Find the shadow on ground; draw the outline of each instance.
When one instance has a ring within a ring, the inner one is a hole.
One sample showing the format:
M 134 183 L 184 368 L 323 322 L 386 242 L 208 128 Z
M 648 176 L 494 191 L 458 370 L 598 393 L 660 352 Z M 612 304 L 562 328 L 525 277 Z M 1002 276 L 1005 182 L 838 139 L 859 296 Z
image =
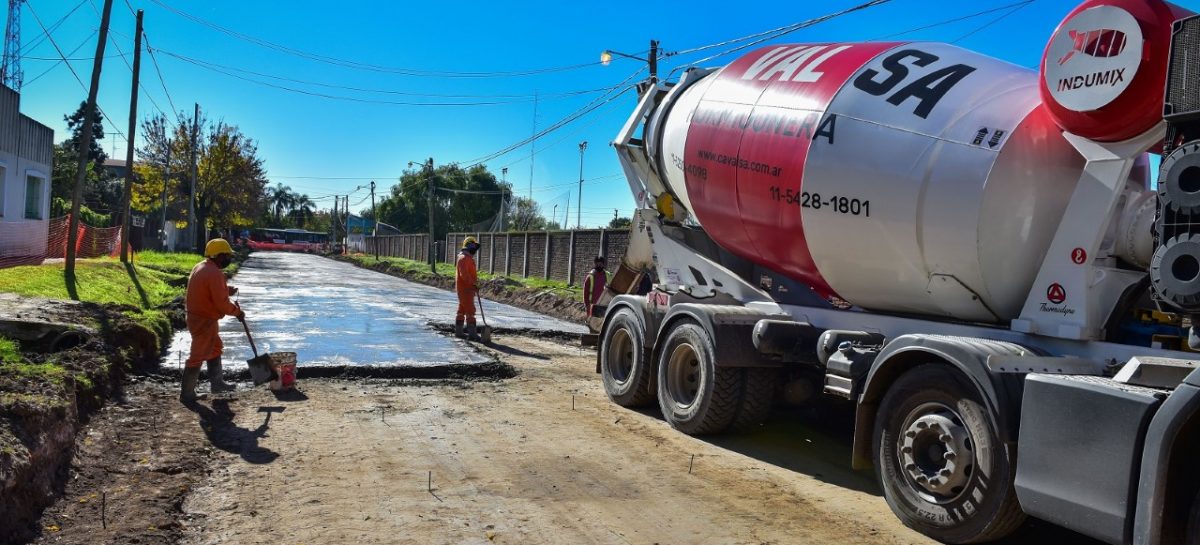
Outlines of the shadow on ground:
M 272 414 L 285 411 L 285 407 L 259 407 L 258 412 L 266 413 L 263 422 L 254 430 L 239 427 L 233 421 L 235 414 L 230 407 L 228 399 L 213 399 L 210 408 L 197 401 L 187 401 L 183 405 L 198 415 L 200 425 L 210 443 L 215 447 L 224 451 L 237 454 L 244 460 L 253 464 L 270 464 L 278 458 L 279 454 L 259 445 L 259 439 L 266 436 Z

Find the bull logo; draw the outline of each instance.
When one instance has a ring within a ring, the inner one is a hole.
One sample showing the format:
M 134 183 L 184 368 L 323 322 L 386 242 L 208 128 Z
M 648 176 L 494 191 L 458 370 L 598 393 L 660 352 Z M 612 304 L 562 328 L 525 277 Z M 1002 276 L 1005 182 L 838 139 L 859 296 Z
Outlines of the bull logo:
M 1127 42 L 1127 35 L 1122 31 L 1110 29 L 1099 29 L 1095 30 L 1085 31 L 1069 30 L 1068 34 L 1073 43 L 1073 48 L 1057 61 L 1059 65 L 1064 65 L 1077 53 L 1099 58 L 1108 58 L 1120 55 L 1125 49 Z

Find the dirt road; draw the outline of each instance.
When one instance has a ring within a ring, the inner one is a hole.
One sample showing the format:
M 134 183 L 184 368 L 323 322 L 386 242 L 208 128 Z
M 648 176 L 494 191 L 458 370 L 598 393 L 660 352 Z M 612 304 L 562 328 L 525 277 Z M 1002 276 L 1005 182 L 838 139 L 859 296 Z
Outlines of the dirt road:
M 901 526 L 878 495 L 872 476 L 848 471 L 847 411 L 835 409 L 778 413 L 755 433 L 701 440 L 672 431 L 653 411 L 633 412 L 608 403 L 594 371 L 594 354 L 554 340 L 503 336 L 504 349 L 493 354 L 519 371 L 517 377 L 496 381 L 340 379 L 303 379 L 298 392 L 278 397 L 263 389 L 245 390 L 185 407 L 174 399 L 175 384 L 150 381 L 130 387 L 128 399 L 103 410 L 81 435 L 65 496 L 43 517 L 38 544 L 347 544 L 351 543 L 480 544 L 930 544 L 929 540 Z M 1005 544 L 1095 545 L 1093 541 L 1035 522 Z
M 320 381 L 305 381 L 303 401 L 281 402 L 265 392 L 243 393 L 232 406 L 238 428 L 260 431 L 241 453 L 218 453 L 210 479 L 193 491 L 183 506 L 190 519 L 183 543 L 520 543 L 524 544 L 781 543 L 930 543 L 900 525 L 878 497 L 785 469 L 672 431 L 657 417 L 618 408 L 607 401 L 593 373 L 594 355 L 556 342 L 511 338 L 504 358 L 520 370 L 518 378 L 495 382 L 420 384 Z

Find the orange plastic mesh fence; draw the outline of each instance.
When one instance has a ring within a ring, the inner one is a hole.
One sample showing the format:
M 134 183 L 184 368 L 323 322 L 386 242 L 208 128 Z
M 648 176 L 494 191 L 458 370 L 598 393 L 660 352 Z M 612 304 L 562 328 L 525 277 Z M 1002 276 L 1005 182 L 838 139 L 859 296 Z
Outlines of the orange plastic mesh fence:
M 0 268 L 40 264 L 49 259 L 65 259 L 68 242 L 69 216 L 64 216 L 46 221 L 0 222 Z M 119 253 L 120 227 L 101 228 L 90 226 L 80 222 L 77 227 L 76 257 L 81 258 L 91 258 L 103 256 L 114 256 Z

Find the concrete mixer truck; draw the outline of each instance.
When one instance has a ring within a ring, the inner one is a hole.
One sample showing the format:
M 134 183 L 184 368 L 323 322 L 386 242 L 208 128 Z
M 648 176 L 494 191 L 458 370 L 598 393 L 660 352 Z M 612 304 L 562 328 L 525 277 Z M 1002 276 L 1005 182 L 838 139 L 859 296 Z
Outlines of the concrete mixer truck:
M 637 204 L 629 247 L 592 322 L 598 349 L 597 369 L 610 400 L 626 408 L 657 403 L 669 425 L 687 434 L 717 433 L 761 423 L 778 397 L 839 396 L 856 407 L 851 465 L 876 472 L 886 501 L 904 524 L 946 543 L 984 542 L 1009 534 L 1030 515 L 1112 544 L 1200 544 L 1200 342 L 1193 326 L 1200 311 L 1200 22 L 1184 9 L 1156 0 L 1089 0 L 1070 13 L 1050 38 L 1039 70 L 1030 70 L 946 44 L 902 42 L 775 45 L 763 47 L 717 69 L 691 68 L 673 82 L 644 82 L 636 109 L 613 142 Z M 1157 188 L 1150 187 L 1149 152 L 1163 155 Z M 641 275 L 655 277 L 650 293 L 634 294 Z

